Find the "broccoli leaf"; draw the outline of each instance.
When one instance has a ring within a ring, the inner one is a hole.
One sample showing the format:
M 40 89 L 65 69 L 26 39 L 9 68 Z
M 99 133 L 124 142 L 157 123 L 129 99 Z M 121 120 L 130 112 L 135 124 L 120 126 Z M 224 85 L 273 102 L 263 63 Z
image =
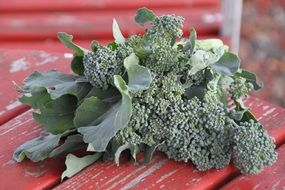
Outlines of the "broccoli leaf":
M 214 64 L 210 66 L 215 69 L 217 71 L 223 74 L 228 75 L 232 75 L 237 72 L 240 66 L 240 61 L 238 57 L 234 54 L 227 52 Z
M 64 32 L 58 32 L 58 34 L 57 35 L 59 40 L 68 48 L 75 51 L 76 55 L 79 56 L 83 56 L 85 52 L 89 52 L 90 51 L 77 45 L 72 42 L 73 36 L 68 34 Z
M 128 75 L 128 80 L 129 78 L 128 85 L 129 89 L 134 90 L 147 90 L 152 81 L 152 78 L 150 70 L 147 68 L 138 64 L 139 62 L 139 60 L 137 56 L 133 53 L 131 55 L 124 59 L 124 67 L 126 68 Z
M 18 162 L 21 162 L 25 157 L 25 156 L 34 162 L 37 162 L 43 160 L 48 157 L 49 153 L 58 145 L 61 135 L 57 135 L 49 134 L 48 136 L 42 137 L 44 136 L 38 137 L 36 138 L 26 142 L 20 146 L 16 149 L 13 155 L 13 159 Z
M 54 99 L 61 97 L 60 96 L 68 94 L 76 96 L 78 100 L 82 99 L 90 90 L 92 86 L 87 82 L 83 83 L 84 82 L 78 83 L 75 81 L 80 77 L 71 75 L 59 73 L 58 71 L 52 70 L 44 73 L 43 74 L 39 72 L 35 72 L 26 79 L 24 80 L 24 84 L 21 90 L 19 91 L 22 93 L 31 93 L 34 88 L 45 87 L 53 100 Z
M 145 23 L 151 21 L 149 22 L 153 21 L 156 16 L 155 15 L 153 12 L 153 11 L 150 10 L 145 7 L 138 9 L 136 13 L 135 20 L 137 23 L 143 26 Z
M 74 120 L 74 125 L 77 127 L 87 126 L 99 124 L 95 122 L 109 109 L 109 104 L 105 103 L 98 98 L 93 96 L 92 97 L 86 98 L 84 100 L 80 106 L 76 109 Z
M 125 41 L 125 39 L 121 32 L 118 24 L 116 20 L 114 18 L 113 21 L 113 28 L 112 26 L 113 32 L 113 36 L 115 40 L 116 43 L 119 44 L 123 44 Z
M 246 79 L 246 81 L 252 83 L 252 84 L 254 88 L 254 90 L 257 90 L 263 87 L 263 83 L 259 83 L 257 82 L 257 78 L 255 74 L 245 70 L 241 70 L 241 72 L 238 72 L 235 74 L 241 77 Z
M 85 98 L 88 98 L 94 96 L 98 97 L 98 98 L 104 102 L 111 103 L 112 103 L 116 102 L 120 100 L 121 96 L 119 92 L 116 88 L 112 87 L 107 88 L 109 89 L 103 90 L 100 88 L 93 87 L 86 96 Z
M 47 131 L 54 134 L 59 134 L 64 132 L 69 129 L 73 129 L 74 127 L 73 120 L 74 116 L 74 112 L 76 108 L 77 104 L 77 101 L 75 97 L 69 95 L 65 95 L 55 100 L 53 100 L 47 103 L 40 109 L 40 113 L 33 113 L 33 116 L 36 121 L 41 124 L 44 125 L 46 131 Z
M 119 159 L 122 152 L 128 149 L 130 150 L 131 155 L 135 162 L 136 160 L 136 155 L 138 151 L 139 150 L 137 145 L 135 145 L 127 143 L 127 144 L 122 145 L 118 147 L 115 153 L 115 157 L 114 160 L 117 166 L 119 166 Z
M 99 159 L 102 155 L 102 153 L 96 153 L 92 155 L 88 155 L 83 157 L 78 158 L 80 157 L 75 156 L 72 154 L 68 154 L 65 161 L 66 166 L 66 170 L 62 173 L 61 180 L 62 180 L 66 177 L 70 178 L 71 177 L 76 174 L 80 171 L 86 167 L 90 165 Z
M 79 75 L 83 75 L 84 71 L 83 58 L 83 56 L 78 56 L 75 54 L 71 62 L 71 68 L 73 72 Z
M 51 99 L 50 96 L 47 91 L 46 88 L 41 87 L 37 88 L 33 88 L 31 91 L 31 96 L 25 95 L 18 99 L 23 103 L 28 104 L 30 106 L 35 109 L 39 109 L 41 108 L 47 103 L 52 100 Z
M 75 135 L 69 136 L 68 136 L 64 143 L 58 147 L 56 148 L 51 152 L 50 151 L 49 157 L 56 157 L 62 154 L 63 154 L 77 150 L 84 148 L 87 146 L 83 141 L 82 135 L 78 134 Z
M 116 87 L 120 92 L 122 96 L 122 100 L 114 105 L 106 114 L 104 114 L 105 118 L 100 124 L 93 126 L 81 127 L 77 129 L 79 133 L 83 134 L 83 138 L 85 143 L 90 143 L 94 150 L 99 152 L 105 150 L 109 142 L 115 135 L 117 131 L 125 127 L 128 123 L 130 119 L 132 111 L 131 97 L 130 97 L 127 86 L 124 80 L 118 75 L 114 75 L 114 83 Z
M 209 50 L 206 51 L 201 49 L 196 50 L 194 54 L 191 57 L 189 61 L 189 62 L 192 67 L 189 72 L 189 75 L 193 75 L 211 65 L 217 62 L 224 54 L 227 50 L 227 47 L 223 45 L 222 46 Z
M 191 53 L 192 55 L 194 49 L 196 40 L 197 38 L 197 34 L 195 29 L 193 28 L 191 28 L 190 31 L 190 35 L 189 39 L 183 48 L 183 50 L 184 52 L 189 51 L 191 56 Z

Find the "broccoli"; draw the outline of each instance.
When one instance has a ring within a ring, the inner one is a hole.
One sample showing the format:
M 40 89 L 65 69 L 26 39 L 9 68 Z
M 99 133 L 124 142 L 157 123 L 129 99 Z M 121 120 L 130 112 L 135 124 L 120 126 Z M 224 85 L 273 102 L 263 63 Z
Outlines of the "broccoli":
M 277 153 L 274 151 L 275 145 L 273 140 L 266 132 L 259 123 L 258 123 L 253 120 L 248 121 L 240 123 L 239 127 L 233 129 L 233 135 L 234 143 L 233 152 L 234 158 L 234 162 L 237 168 L 239 168 L 242 173 L 254 174 L 258 173 L 267 165 L 269 165 L 276 161 L 277 157 Z
M 229 164 L 232 158 L 235 165 L 243 173 L 254 174 L 259 172 L 266 166 L 276 161 L 277 157 L 273 140 L 244 105 L 241 101 L 250 91 L 259 87 L 254 74 L 240 69 L 239 58 L 228 51 L 228 47 L 218 39 L 196 40 L 196 31 L 192 28 L 190 38 L 180 39 L 176 42 L 177 38 L 181 38 L 184 18 L 173 15 L 156 16 L 149 9 L 141 8 L 135 19 L 140 25 L 150 21 L 150 26 L 143 35 L 135 35 L 125 39 L 116 25 L 113 30 L 115 39 L 120 39 L 112 42 L 107 46 L 102 46 L 94 40 L 91 45 L 92 52 L 72 43 L 72 36 L 61 33 L 60 38 L 70 48 L 76 51 L 78 64 L 82 63 L 84 67 L 84 76 L 61 76 L 62 80 L 54 80 L 50 74 L 42 75 L 36 73 L 25 81 L 25 85 L 21 90 L 25 98 L 32 102 L 39 99 L 33 92 L 31 97 L 25 97 L 32 91 L 32 87 L 41 87 L 46 90 L 48 97 L 56 90 L 65 95 L 77 97 L 73 89 L 80 89 L 84 97 L 76 102 L 74 113 L 77 117 L 70 119 L 76 121 L 79 115 L 88 115 L 79 122 L 88 126 L 80 126 L 76 133 L 74 128 L 59 135 L 63 137 L 73 135 L 79 137 L 80 145 L 84 144 L 88 150 L 94 150 L 105 158 L 116 152 L 116 164 L 118 160 L 118 154 L 128 146 L 134 159 L 137 150 L 143 147 L 151 148 L 155 147 L 170 159 L 194 164 L 198 170 L 205 171 L 213 168 L 220 169 Z M 92 98 L 93 104 L 89 106 L 82 103 L 91 96 L 97 96 Z M 125 62 L 126 69 L 123 62 L 130 54 L 136 59 L 133 66 L 131 59 Z M 234 99 L 235 108 L 228 108 L 229 98 Z M 72 88 L 61 90 L 66 79 Z M 39 86 L 37 79 L 51 84 Z M 50 90 L 50 85 L 58 87 Z M 51 99 L 51 103 L 59 100 Z M 96 89 L 93 93 L 92 84 Z M 14 155 L 22 155 L 21 152 Z M 132 66 L 127 67 L 127 63 Z M 101 145 L 96 148 L 97 144 Z
M 113 76 L 116 74 L 122 74 L 122 69 L 120 64 L 116 62 L 116 57 L 114 52 L 108 48 L 104 47 L 100 47 L 94 52 L 90 52 L 84 55 L 83 61 L 84 67 L 84 74 L 87 79 L 93 86 L 98 87 L 103 89 L 107 89 L 113 82 Z
M 147 29 L 146 35 L 149 40 L 154 41 L 157 43 L 163 44 L 164 43 L 168 45 L 174 40 L 181 37 L 183 33 L 182 29 L 183 27 L 184 18 L 179 16 L 171 15 L 164 15 L 156 17 L 152 22 L 152 26 L 151 27 Z

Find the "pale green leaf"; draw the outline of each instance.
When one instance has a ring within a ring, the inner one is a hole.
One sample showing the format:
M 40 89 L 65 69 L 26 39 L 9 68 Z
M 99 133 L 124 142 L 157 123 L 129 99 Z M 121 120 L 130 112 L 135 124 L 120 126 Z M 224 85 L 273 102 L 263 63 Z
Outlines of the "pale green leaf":
M 66 169 L 62 174 L 61 178 L 62 180 L 66 177 L 70 178 L 79 172 L 86 167 L 90 165 L 99 159 L 102 155 L 102 153 L 96 153 L 92 155 L 88 155 L 83 157 L 78 157 L 71 154 L 68 154 L 65 161 Z
M 132 144 L 127 143 L 118 147 L 115 153 L 114 160 L 117 166 L 119 166 L 119 161 L 121 153 L 126 150 L 130 150 L 131 155 L 135 162 L 136 160 L 136 154 L 138 153 L 138 149 L 139 150 L 137 145 L 134 145 Z
M 123 44 L 125 41 L 125 39 L 121 32 L 118 24 L 116 20 L 114 18 L 113 21 L 113 27 L 112 25 L 113 32 L 113 36 L 115 40 L 116 43 L 119 44 Z
M 143 90 L 148 89 L 148 88 L 152 81 L 152 78 L 150 70 L 147 68 L 138 64 L 139 63 L 139 59 L 133 52 L 131 55 L 124 59 L 124 67 L 126 68 L 128 75 L 128 88 L 132 90 Z
M 192 67 L 189 72 L 188 74 L 191 75 L 193 75 L 211 65 L 217 62 L 223 55 L 227 50 L 227 47 L 225 46 L 221 46 L 217 48 L 211 49 L 211 51 L 205 50 L 200 49 L 195 51 L 193 55 L 191 57 L 189 61 L 189 63 Z

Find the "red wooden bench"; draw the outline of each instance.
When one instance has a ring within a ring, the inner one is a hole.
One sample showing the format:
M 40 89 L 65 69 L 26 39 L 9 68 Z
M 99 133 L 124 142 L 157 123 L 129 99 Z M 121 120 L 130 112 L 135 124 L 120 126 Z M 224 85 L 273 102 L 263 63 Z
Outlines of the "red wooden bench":
M 70 179 L 60 183 L 60 174 L 64 169 L 64 158 L 52 159 L 37 163 L 26 160 L 19 164 L 12 161 L 12 154 L 17 146 L 43 133 L 42 127 L 35 123 L 32 117 L 32 111 L 26 106 L 21 105 L 17 100 L 18 96 L 12 81 L 20 85 L 24 78 L 36 70 L 44 71 L 54 68 L 64 72 L 69 72 L 70 55 L 63 52 L 69 52 L 65 47 L 55 40 L 57 31 L 64 31 L 74 34 L 76 43 L 88 48 L 91 39 L 98 39 L 103 45 L 111 40 L 111 22 L 115 15 L 125 36 L 138 32 L 142 32 L 144 30 L 133 23 L 134 10 L 143 5 L 153 9 L 157 14 L 172 13 L 186 17 L 186 34 L 190 25 L 196 27 L 199 35 L 218 37 L 221 23 L 220 2 L 216 0 L 165 0 L 161 1 L 145 0 L 141 1 L 125 0 L 117 3 L 112 0 L 99 1 L 89 0 L 84 1 L 76 0 L 71 1 L 63 0 L 54 1 L 46 0 L 26 0 L 24 4 L 21 0 L 0 1 L 0 48 L 6 48 L 0 50 L 0 172 L 0 190 L 29 189 L 163 189 L 259 189 L 281 189 L 284 185 L 284 165 L 285 156 L 284 152 L 285 132 L 285 109 L 252 97 L 247 98 L 246 103 L 272 136 L 276 139 L 277 149 L 279 153 L 278 161 L 256 176 L 242 175 L 231 165 L 219 170 L 212 170 L 205 172 L 199 172 L 190 164 L 179 163 L 169 160 L 162 154 L 156 152 L 153 162 L 147 165 L 141 164 L 135 165 L 126 158 L 123 157 L 119 168 L 113 162 L 95 163 Z M 34 51 L 29 49 L 40 49 L 46 51 Z M 56 51 L 60 53 L 50 53 Z

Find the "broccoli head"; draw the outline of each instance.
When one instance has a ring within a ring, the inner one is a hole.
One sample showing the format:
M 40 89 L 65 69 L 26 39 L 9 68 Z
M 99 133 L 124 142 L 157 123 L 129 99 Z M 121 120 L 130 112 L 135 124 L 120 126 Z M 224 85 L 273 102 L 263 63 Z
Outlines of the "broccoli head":
M 242 122 L 239 127 L 233 129 L 234 145 L 233 152 L 234 158 L 234 162 L 237 168 L 239 168 L 242 173 L 253 174 L 259 173 L 264 167 L 271 164 L 277 160 L 277 154 L 274 150 L 275 146 L 274 141 L 266 132 L 259 123 L 258 123 L 253 120 L 246 122 Z

